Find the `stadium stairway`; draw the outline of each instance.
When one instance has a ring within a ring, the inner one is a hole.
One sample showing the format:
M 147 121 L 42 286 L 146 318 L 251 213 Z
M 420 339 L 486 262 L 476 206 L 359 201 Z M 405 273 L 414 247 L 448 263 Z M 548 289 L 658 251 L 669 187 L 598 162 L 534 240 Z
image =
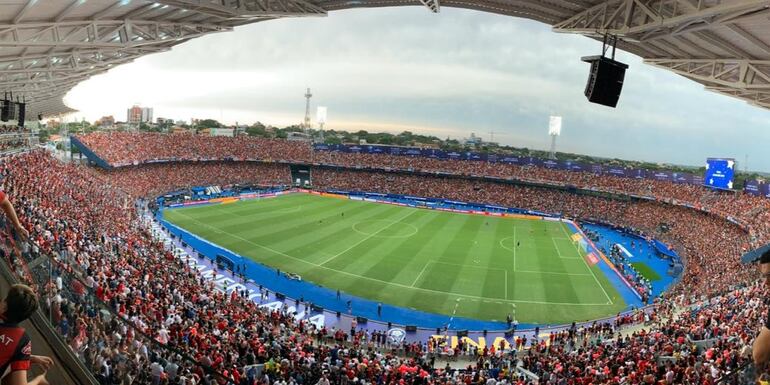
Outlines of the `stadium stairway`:
M 74 355 L 71 350 L 56 333 L 54 329 L 48 323 L 39 309 L 30 319 L 22 323 L 32 342 L 32 353 L 36 355 L 49 356 L 54 360 L 54 366 L 47 372 L 46 377 L 49 383 L 59 385 L 81 384 L 86 385 L 97 385 L 98 383 L 85 367 Z M 18 283 L 12 276 L 5 261 L 0 261 L 0 296 L 4 296 L 12 285 Z M 40 368 L 34 365 L 28 373 L 29 379 L 43 372 Z

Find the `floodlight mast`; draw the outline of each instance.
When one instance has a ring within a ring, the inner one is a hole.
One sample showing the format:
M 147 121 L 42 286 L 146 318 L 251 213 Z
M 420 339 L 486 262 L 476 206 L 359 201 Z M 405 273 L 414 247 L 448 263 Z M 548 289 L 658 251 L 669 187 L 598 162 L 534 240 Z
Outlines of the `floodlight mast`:
M 328 109 L 324 106 L 318 106 L 317 109 L 317 122 L 319 125 L 319 130 L 318 141 L 322 143 L 324 142 L 324 135 L 323 130 L 325 125 L 327 121 L 327 113 Z
M 549 122 L 549 134 L 551 137 L 551 145 L 549 153 L 549 159 L 556 159 L 556 137 L 560 136 L 562 125 L 562 116 L 551 116 Z
M 311 89 L 307 88 L 306 94 L 304 95 L 306 99 L 306 111 L 303 126 L 304 131 L 307 133 L 311 126 L 310 111 L 310 103 L 312 96 Z

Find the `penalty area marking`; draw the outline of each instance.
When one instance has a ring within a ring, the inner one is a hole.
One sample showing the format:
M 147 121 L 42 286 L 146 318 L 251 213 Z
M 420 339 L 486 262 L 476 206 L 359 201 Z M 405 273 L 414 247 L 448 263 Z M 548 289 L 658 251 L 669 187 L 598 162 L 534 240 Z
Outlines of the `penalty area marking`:
M 606 305 L 612 305 L 613 303 L 612 299 L 611 299 L 603 285 L 599 281 L 594 272 L 588 264 L 584 257 L 581 256 L 580 260 L 581 259 L 593 277 L 595 281 L 599 286 L 605 295 L 608 301 Z M 568 238 L 570 237 L 566 229 L 567 225 L 562 221 L 561 225 L 563 231 Z M 580 256 L 580 251 L 578 247 L 577 243 L 575 243 L 575 248 Z
M 551 238 L 552 241 L 556 249 L 559 258 L 564 259 L 582 259 L 582 257 L 566 257 L 561 254 L 563 253 L 561 253 L 555 238 Z M 562 238 L 558 238 L 561 240 L 567 240 L 569 239 Z

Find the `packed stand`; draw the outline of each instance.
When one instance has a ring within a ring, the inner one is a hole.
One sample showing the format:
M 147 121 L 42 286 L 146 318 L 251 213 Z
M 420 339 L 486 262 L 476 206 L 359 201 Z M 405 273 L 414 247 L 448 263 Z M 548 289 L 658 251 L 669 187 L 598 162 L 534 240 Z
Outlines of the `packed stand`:
M 174 161 L 223 160 L 305 161 L 310 158 L 311 153 L 310 146 L 305 142 L 247 137 L 229 137 L 196 135 L 187 133 L 179 134 L 109 132 L 97 132 L 75 137 L 101 158 L 112 166 L 122 166 L 149 163 L 160 161 Z
M 13 125 L 8 125 L 2 124 L 4 125 L 0 125 L 0 134 L 24 134 L 32 132 L 29 128 L 21 126 Z
M 132 199 L 124 191 L 144 196 L 152 191 L 152 183 L 188 166 L 176 165 L 152 166 L 99 175 L 82 166 L 61 164 L 42 151 L 13 157 L 2 164 L 3 183 L 33 241 L 26 253 L 54 255 L 59 264 L 54 282 L 44 288 L 59 330 L 73 349 L 106 384 L 121 380 L 125 383 L 210 383 L 202 367 L 210 367 L 239 384 L 452 384 L 496 381 L 533 382 L 514 373 L 518 361 L 545 384 L 637 384 L 657 381 L 710 384 L 724 372 L 742 363 L 741 354 L 765 314 L 762 287 L 752 284 L 757 274 L 737 264 L 737 255 L 745 248 L 749 238 L 741 229 L 714 215 L 652 201 L 615 200 L 557 190 L 472 180 L 344 170 L 313 169 L 314 184 L 317 188 L 383 192 L 486 203 L 558 213 L 574 218 L 591 219 L 634 228 L 681 245 L 689 266 L 682 280 L 657 306 L 648 331 L 617 339 L 617 325 L 605 325 L 516 342 L 520 356 L 497 350 L 476 351 L 479 362 L 463 372 L 431 368 L 428 343 L 397 347 L 400 352 L 408 351 L 412 357 L 406 358 L 374 348 L 382 343 L 361 331 L 320 330 L 279 311 L 262 310 L 240 293 L 222 294 L 154 240 L 137 216 Z M 688 340 L 714 340 L 713 347 L 694 351 Z M 283 180 L 284 169 L 269 169 L 260 177 Z M 95 297 L 123 321 L 99 313 Z M 142 181 L 136 191 L 129 187 L 132 177 Z M 676 313 L 683 306 L 692 306 L 692 312 Z M 220 183 L 199 179 L 204 185 Z M 153 348 L 160 344 L 175 350 Z M 192 357 L 195 363 L 186 362 L 183 357 Z M 257 375 L 254 364 L 262 364 Z
M 711 295 L 727 290 L 736 282 L 745 282 L 752 272 L 739 264 L 738 257 L 748 244 L 748 236 L 739 228 L 720 218 L 683 207 L 650 201 L 627 201 L 606 199 L 598 196 L 574 194 L 564 190 L 549 189 L 483 181 L 479 180 L 471 181 L 463 179 L 374 172 L 313 169 L 313 181 L 315 188 L 354 191 L 370 191 L 492 204 L 508 207 L 524 208 L 541 212 L 558 213 L 571 218 L 597 221 L 636 229 L 659 239 L 671 239 L 682 245 L 682 252 L 688 259 L 688 268 L 682 280 L 684 287 L 694 287 L 702 290 L 696 294 Z M 712 284 L 700 285 L 702 277 L 708 277 Z M 667 232 L 661 233 L 659 227 L 661 223 L 667 224 Z
M 137 197 L 153 198 L 165 193 L 189 187 L 214 185 L 227 186 L 238 184 L 252 184 L 270 186 L 287 186 L 291 184 L 290 166 L 283 164 L 248 162 L 204 162 L 192 163 L 176 162 L 174 163 L 162 163 L 118 168 L 108 171 L 96 168 L 90 169 L 101 178 L 113 186 L 121 189 Z
M 549 184 L 648 197 L 652 199 L 688 205 L 726 217 L 732 217 L 750 231 L 757 244 L 770 240 L 770 200 L 741 193 L 737 194 L 708 189 L 701 186 L 646 179 L 624 178 L 610 175 L 481 161 L 442 159 L 397 155 L 314 151 L 308 143 L 292 141 L 246 137 L 216 137 L 188 134 L 135 133 L 116 132 L 108 133 L 99 132 L 77 137 L 88 147 L 113 166 L 138 164 L 161 160 L 242 160 L 249 159 L 291 161 L 300 163 L 325 164 L 348 167 L 430 172 L 467 176 L 486 176 Z
M 132 202 L 128 202 L 123 192 L 106 184 L 84 167 L 60 163 L 42 151 L 12 157 L 1 165 L 4 188 L 12 198 L 25 228 L 31 229 L 31 248 L 23 251 L 32 260 L 41 254 L 54 256 L 56 262 L 52 283 L 38 288 L 45 297 L 58 331 L 64 336 L 75 354 L 85 362 L 101 383 L 208 384 L 231 382 L 237 384 L 292 382 L 312 385 L 325 376 L 335 381 L 357 372 L 362 362 L 370 363 L 371 369 L 361 372 L 371 379 L 386 374 L 395 379 L 406 379 L 406 372 L 424 371 L 420 360 L 399 358 L 392 355 L 330 343 L 319 343 L 339 333 L 335 330 L 319 330 L 306 321 L 295 321 L 292 314 L 260 308 L 243 293 L 222 293 L 153 239 L 137 216 Z M 367 347 L 376 344 L 366 335 L 357 334 L 357 341 Z M 353 340 L 349 334 L 342 332 L 340 342 Z M 207 373 L 203 368 L 211 368 L 223 377 Z

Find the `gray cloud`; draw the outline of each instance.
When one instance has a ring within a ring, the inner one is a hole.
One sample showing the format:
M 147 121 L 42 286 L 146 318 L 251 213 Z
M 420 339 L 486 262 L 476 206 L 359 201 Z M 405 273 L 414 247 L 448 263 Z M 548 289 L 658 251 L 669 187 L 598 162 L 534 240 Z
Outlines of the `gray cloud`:
M 166 53 L 149 56 L 89 81 L 75 89 L 68 99 L 91 118 L 110 111 L 122 118 L 126 105 L 136 100 L 155 107 L 157 116 L 177 113 L 179 119 L 208 114 L 229 122 L 258 120 L 281 124 L 301 121 L 304 108 L 302 97 L 305 85 L 314 88 L 314 104 L 329 106 L 330 126 L 350 127 L 363 122 L 370 129 L 423 128 L 441 135 L 497 132 L 496 137 L 504 143 L 539 148 L 547 148 L 546 128 L 549 114 L 562 114 L 565 127 L 558 146 L 563 150 L 608 156 L 698 165 L 708 156 L 750 156 L 752 167 L 770 171 L 770 159 L 763 157 L 765 144 L 770 138 L 767 112 L 732 99 L 704 91 L 701 86 L 670 73 L 643 64 L 639 57 L 621 52 L 618 57 L 631 65 L 619 107 L 615 110 L 587 103 L 582 94 L 589 67 L 579 57 L 599 53 L 601 43 L 583 37 L 553 33 L 548 26 L 532 21 L 444 7 L 438 16 L 415 7 L 332 12 L 327 18 L 278 20 L 240 27 L 231 32 L 207 36 L 181 45 Z

